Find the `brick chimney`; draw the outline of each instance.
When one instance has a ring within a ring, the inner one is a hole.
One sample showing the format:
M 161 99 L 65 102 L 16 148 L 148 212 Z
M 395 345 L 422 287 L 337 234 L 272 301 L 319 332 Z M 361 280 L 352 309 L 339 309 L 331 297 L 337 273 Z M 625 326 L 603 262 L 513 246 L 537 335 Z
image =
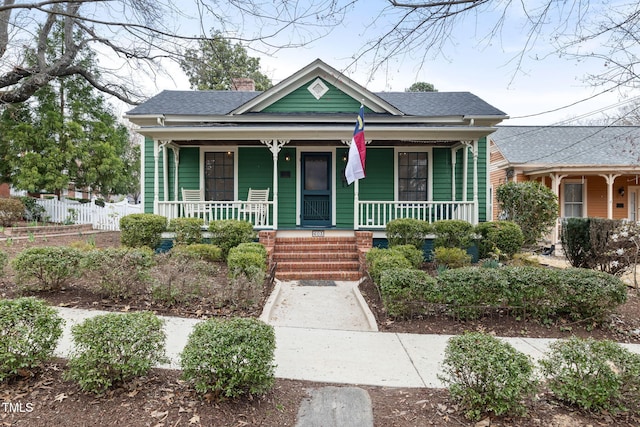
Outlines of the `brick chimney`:
M 236 78 L 232 79 L 232 90 L 241 91 L 255 91 L 255 83 L 252 79 L 248 78 Z

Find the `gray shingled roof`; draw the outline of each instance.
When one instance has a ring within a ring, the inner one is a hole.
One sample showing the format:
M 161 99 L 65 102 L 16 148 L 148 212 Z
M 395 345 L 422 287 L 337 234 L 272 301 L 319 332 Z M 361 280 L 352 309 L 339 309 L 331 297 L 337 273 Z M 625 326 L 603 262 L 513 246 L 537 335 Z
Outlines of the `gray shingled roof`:
M 157 114 L 172 115 L 225 115 L 229 113 L 260 94 L 262 92 L 221 91 L 173 91 L 165 90 L 138 106 L 127 112 L 128 115 L 153 115 Z M 506 114 L 469 92 L 383 92 L 375 94 L 394 106 L 407 115 L 432 117 L 477 115 L 486 116 L 505 116 Z
M 490 136 L 508 162 L 514 164 L 533 164 L 598 165 L 602 166 L 611 165 L 636 165 L 640 163 L 640 126 L 614 126 L 610 127 L 598 126 L 498 126 L 497 131 Z

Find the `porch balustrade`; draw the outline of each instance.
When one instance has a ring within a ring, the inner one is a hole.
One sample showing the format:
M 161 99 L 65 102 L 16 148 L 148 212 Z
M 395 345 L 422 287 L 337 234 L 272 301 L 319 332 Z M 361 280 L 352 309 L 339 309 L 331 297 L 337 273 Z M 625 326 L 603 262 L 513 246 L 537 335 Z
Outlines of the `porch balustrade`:
M 158 214 L 164 216 L 169 220 L 180 217 L 193 217 L 202 218 L 206 226 L 213 221 L 230 219 L 248 221 L 252 223 L 256 229 L 273 229 L 273 201 L 257 203 L 248 203 L 245 201 L 203 201 L 199 202 L 169 201 L 162 201 L 158 203 Z
M 467 221 L 475 225 L 475 206 L 474 202 L 450 201 L 358 201 L 357 205 L 358 211 L 356 229 L 384 229 L 389 221 L 402 218 L 411 218 L 431 222 L 454 219 Z
M 358 201 L 357 205 L 358 213 L 355 229 L 385 229 L 387 222 L 395 219 L 406 218 L 412 218 L 432 222 L 452 219 L 465 220 L 475 225 L 475 207 L 473 202 L 425 201 Z M 254 204 L 248 210 L 246 201 L 209 201 L 195 202 L 173 201 L 160 201 L 158 205 L 158 214 L 166 217 L 170 220 L 179 217 L 200 217 L 208 225 L 211 221 L 233 219 L 251 222 L 256 229 L 273 229 L 273 201 L 264 202 L 258 205 Z

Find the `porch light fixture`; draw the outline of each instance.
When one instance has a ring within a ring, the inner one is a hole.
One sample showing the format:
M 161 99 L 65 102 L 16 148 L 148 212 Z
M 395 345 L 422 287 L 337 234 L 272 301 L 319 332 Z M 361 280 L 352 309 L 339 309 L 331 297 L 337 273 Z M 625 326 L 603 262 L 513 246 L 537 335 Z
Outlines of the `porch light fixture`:
M 345 164 L 347 161 L 347 156 L 345 153 L 342 157 L 342 160 Z
M 286 154 L 284 158 L 285 161 L 288 162 L 292 159 L 291 158 L 289 154 Z
M 625 191 L 624 188 L 625 187 L 620 187 L 618 190 L 618 192 L 621 197 L 624 196 Z

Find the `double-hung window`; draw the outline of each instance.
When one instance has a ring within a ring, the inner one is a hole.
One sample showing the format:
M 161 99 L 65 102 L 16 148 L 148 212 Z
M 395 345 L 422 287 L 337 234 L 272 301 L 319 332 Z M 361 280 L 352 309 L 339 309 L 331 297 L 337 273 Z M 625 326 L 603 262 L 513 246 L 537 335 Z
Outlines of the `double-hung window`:
M 230 201 L 234 200 L 234 151 L 226 151 L 224 152 L 206 152 L 204 156 L 205 196 L 205 200 L 224 201 Z
M 424 151 L 419 151 L 415 152 L 398 152 L 398 198 L 402 201 L 424 201 L 428 200 L 428 152 Z
M 564 185 L 564 217 L 584 217 L 584 207 L 583 184 L 580 182 L 566 182 Z

